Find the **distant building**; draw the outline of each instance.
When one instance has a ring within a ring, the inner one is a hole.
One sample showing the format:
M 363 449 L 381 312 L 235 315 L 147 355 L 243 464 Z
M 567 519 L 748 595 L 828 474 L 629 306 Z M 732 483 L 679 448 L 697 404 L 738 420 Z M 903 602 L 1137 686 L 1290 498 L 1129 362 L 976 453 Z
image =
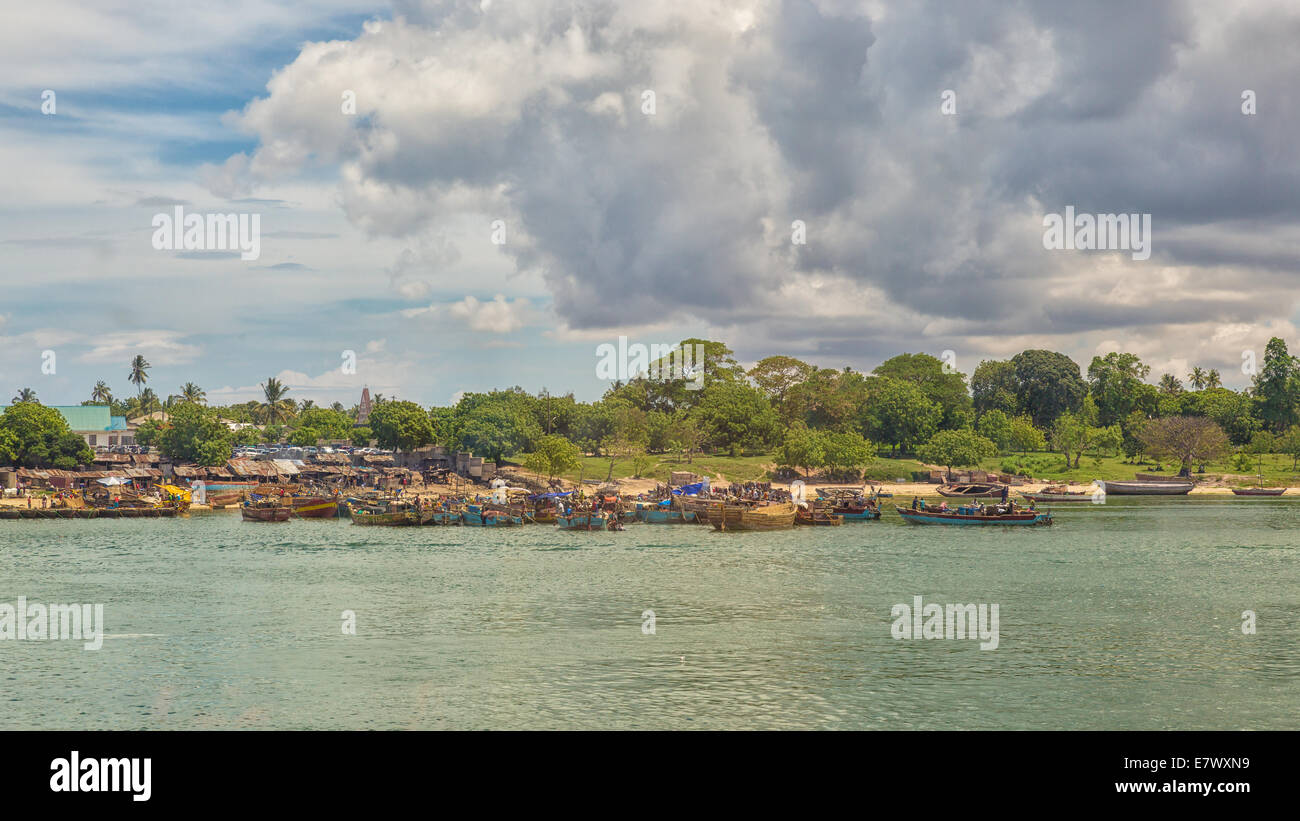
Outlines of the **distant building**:
M 121 416 L 112 416 L 109 406 L 99 405 L 55 406 L 46 405 L 61 414 L 73 432 L 81 436 L 90 447 L 128 445 L 134 445 L 134 425 Z
M 359 427 L 367 425 L 372 408 L 372 402 L 368 387 L 364 387 L 362 394 L 355 426 Z

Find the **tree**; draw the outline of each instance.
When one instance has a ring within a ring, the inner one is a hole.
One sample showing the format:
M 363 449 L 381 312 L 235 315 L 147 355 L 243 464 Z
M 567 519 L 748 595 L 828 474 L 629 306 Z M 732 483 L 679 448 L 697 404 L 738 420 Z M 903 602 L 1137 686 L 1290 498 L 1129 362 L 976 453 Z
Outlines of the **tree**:
M 1300 465 L 1300 426 L 1292 426 L 1278 439 L 1277 444 L 1278 451 L 1284 454 L 1293 456 L 1293 471 L 1298 469 L 1298 465 Z
M 759 361 L 748 372 L 749 377 L 759 389 L 764 392 L 787 424 L 794 421 L 793 409 L 787 406 L 787 397 L 792 388 L 804 382 L 818 369 L 814 366 L 789 356 L 769 356 Z
M 1032 417 L 1035 426 L 1048 427 L 1064 412 L 1078 410 L 1087 391 L 1087 384 L 1083 381 L 1078 365 L 1065 354 L 1039 349 L 1022 351 L 1010 360 L 1015 367 L 1020 407 Z
M 413 402 L 392 400 L 373 408 L 369 418 L 369 424 L 380 447 L 387 449 L 410 450 L 430 444 L 433 440 L 433 433 L 428 415 L 425 410 Z M 493 459 L 502 455 L 498 452 L 490 454 Z
M 191 403 L 183 403 L 177 406 L 167 422 L 158 427 L 157 446 L 160 452 L 179 461 L 192 461 L 205 466 L 220 465 L 230 458 L 232 439 L 230 430 L 220 419 L 216 410 Z
M 11 404 L 28 403 L 38 403 L 37 395 L 33 388 L 22 388 L 11 400 Z
M 58 411 L 35 402 L 19 402 L 11 405 L 0 416 L 0 444 L 10 457 L 7 461 L 23 467 L 51 466 L 67 470 L 93 461 L 94 453 L 81 437 L 72 432 L 63 416 Z
M 823 463 L 833 478 L 847 477 L 854 478 L 876 458 L 876 450 L 873 444 L 855 431 L 840 431 L 823 434 Z
M 296 447 L 306 447 L 315 446 L 318 441 L 322 438 L 319 432 L 315 429 L 310 427 L 300 426 L 291 433 L 288 440 L 290 444 Z
M 741 382 L 720 380 L 700 391 L 702 395 L 695 409 L 696 415 L 710 440 L 716 446 L 727 449 L 733 457 L 738 449 L 759 450 L 769 447 L 779 427 L 779 420 L 766 396 L 760 391 Z
M 187 382 L 182 386 L 180 395 L 183 400 L 197 404 L 203 404 L 206 400 L 206 392 L 194 383 Z
M 867 439 L 893 446 L 895 453 L 900 449 L 907 451 L 919 443 L 927 440 L 932 436 L 942 420 L 942 409 L 927 397 L 921 389 L 912 382 L 883 377 L 873 384 L 861 420 Z
M 810 476 L 812 469 L 820 466 L 824 463 L 825 449 L 825 442 L 822 434 L 800 424 L 787 430 L 781 444 L 776 451 L 778 465 L 782 467 L 798 467 L 803 469 L 805 477 Z
M 1300 398 L 1300 368 L 1295 357 L 1289 355 L 1286 344 L 1281 338 L 1273 337 L 1267 344 L 1262 368 L 1253 380 L 1253 392 L 1259 403 L 1258 412 L 1266 427 L 1275 432 L 1281 432 L 1297 422 L 1297 405 Z
M 326 408 L 312 407 L 302 412 L 296 419 L 296 424 L 301 428 L 312 428 L 320 439 L 348 439 L 353 426 L 351 418 L 344 412 Z
M 1066 412 L 1058 416 L 1052 428 L 1052 441 L 1055 447 L 1061 451 L 1065 457 L 1067 467 L 1078 467 L 1080 457 L 1091 441 L 1091 427 L 1077 414 L 1070 412 Z M 1075 454 L 1072 462 L 1071 454 Z
M 971 389 L 974 410 L 978 414 L 983 414 L 991 410 L 999 410 L 1009 416 L 1018 413 L 1018 385 L 1015 367 L 1011 361 L 986 360 L 979 363 L 971 377 Z
M 353 446 L 358 447 L 365 447 L 369 445 L 374 436 L 372 429 L 367 426 L 362 426 L 351 429 L 350 440 Z
M 1206 375 L 1204 388 L 1211 389 L 1222 387 L 1221 377 L 1217 369 L 1210 369 Z
M 1278 446 L 1277 438 L 1267 431 L 1261 431 L 1254 434 L 1251 440 L 1244 450 L 1248 453 L 1255 454 L 1258 459 L 1258 474 L 1262 476 L 1262 464 L 1263 456 L 1274 452 Z
M 694 454 L 702 445 L 705 439 L 704 430 L 697 417 L 691 412 L 684 410 L 679 410 L 674 415 L 670 424 L 670 434 L 672 442 L 680 449 L 685 451 L 687 463 L 692 463 Z
M 1175 416 L 1166 418 L 1149 420 L 1144 426 L 1140 434 L 1147 452 L 1159 458 L 1177 459 L 1183 471 L 1189 470 L 1192 464 L 1202 465 L 1226 453 L 1230 446 L 1226 435 L 1216 423 L 1204 417 Z
M 261 420 L 268 425 L 274 425 L 284 422 L 292 416 L 295 408 L 293 400 L 285 398 L 290 389 L 274 377 L 269 377 L 262 387 L 264 395 L 264 401 L 260 404 L 259 409 Z
M 153 366 L 141 355 L 137 354 L 132 360 L 129 373 L 128 380 L 137 387 L 137 393 L 139 394 L 144 384 L 148 379 L 148 370 Z
M 1194 390 L 1198 391 L 1202 390 L 1206 387 L 1207 379 L 1207 374 L 1205 370 L 1199 366 L 1194 366 L 1188 376 L 1188 381 Z
M 1006 450 L 1010 446 L 1012 438 L 1012 422 L 1002 410 L 992 409 L 985 412 L 981 417 L 977 425 L 977 429 L 980 434 L 991 441 L 993 441 L 1000 451 Z
M 1010 422 L 1010 436 L 1009 443 L 1012 448 L 1026 455 L 1030 451 L 1041 451 L 1046 449 L 1046 438 L 1041 430 L 1035 427 L 1029 416 L 1018 416 Z
M 461 447 L 495 461 L 517 452 L 530 450 L 542 434 L 534 416 L 519 403 L 482 394 L 472 395 L 467 394 L 457 406 L 456 437 Z M 379 430 L 372 412 L 371 423 L 378 436 Z M 432 428 L 430 428 L 430 441 L 432 441 Z
M 1182 393 L 1184 389 L 1180 380 L 1173 373 L 1166 373 L 1161 376 L 1158 386 L 1161 393 L 1167 395 L 1176 395 Z
M 969 429 L 938 431 L 923 445 L 918 449 L 917 454 L 920 459 L 928 463 L 944 465 L 950 473 L 952 467 L 977 466 L 981 460 L 997 454 L 997 447 L 993 442 Z
M 969 424 L 973 403 L 967 391 L 964 375 L 954 370 L 949 370 L 941 360 L 924 353 L 911 354 L 905 353 L 885 361 L 872 372 L 876 376 L 903 380 L 917 385 L 928 399 L 940 407 L 942 414 L 939 426 L 951 429 Z
M 548 482 L 555 477 L 577 469 L 580 463 L 580 455 L 577 446 L 561 435 L 542 435 L 538 440 L 535 450 L 525 458 L 523 464 L 526 469 L 540 476 L 545 476 Z
M 1090 392 L 1099 409 L 1099 422 L 1108 425 L 1120 421 L 1136 408 L 1141 398 L 1144 382 L 1151 369 L 1132 353 L 1112 352 L 1102 357 L 1094 357 L 1088 369 L 1088 376 Z
M 110 389 L 107 383 L 101 380 L 96 382 L 90 397 L 92 403 L 112 404 L 114 400 Z

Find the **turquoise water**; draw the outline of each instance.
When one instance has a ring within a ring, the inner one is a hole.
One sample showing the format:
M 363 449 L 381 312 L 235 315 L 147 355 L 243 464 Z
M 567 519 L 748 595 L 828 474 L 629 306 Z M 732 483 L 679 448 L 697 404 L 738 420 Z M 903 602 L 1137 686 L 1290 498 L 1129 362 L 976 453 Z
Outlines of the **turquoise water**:
M 889 508 L 882 521 L 772 533 L 717 533 L 702 527 L 630 525 L 624 533 L 563 533 L 542 525 L 515 529 L 354 527 L 344 520 L 249 524 L 228 513 L 149 521 L 0 521 L 0 601 L 104 603 L 107 636 L 100 651 L 85 651 L 80 641 L 0 641 L 0 728 L 127 729 L 238 728 L 485 728 L 1300 729 L 1300 500 L 1118 500 L 1103 505 L 1058 505 L 1056 526 L 1005 530 L 908 526 Z M 891 607 L 919 595 L 927 602 L 999 604 L 1000 645 L 984 652 L 971 640 L 896 640 L 891 635 Z M 1241 613 L 1257 612 L 1257 634 L 1242 635 Z M 356 611 L 357 635 L 342 634 L 343 610 Z M 644 610 L 655 611 L 655 634 L 642 633 Z

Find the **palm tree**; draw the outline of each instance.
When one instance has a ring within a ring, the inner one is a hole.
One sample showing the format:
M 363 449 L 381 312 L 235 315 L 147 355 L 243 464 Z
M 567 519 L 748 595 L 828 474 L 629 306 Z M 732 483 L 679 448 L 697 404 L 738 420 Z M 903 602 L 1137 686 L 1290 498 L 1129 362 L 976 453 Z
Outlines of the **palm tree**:
M 206 399 L 206 393 L 198 386 L 191 382 L 186 382 L 182 387 L 180 396 L 185 401 L 197 404 L 205 403 Z
M 277 424 L 292 415 L 294 405 L 293 401 L 285 398 L 289 389 L 273 377 L 269 377 L 266 383 L 262 387 L 264 392 L 265 400 L 258 408 L 264 424 Z
M 331 410 L 338 412 L 345 412 L 346 410 L 341 402 L 335 401 L 330 407 Z
M 306 399 L 300 401 L 298 404 L 298 412 L 300 413 L 314 408 L 315 404 L 314 400 Z
M 1204 369 L 1198 366 L 1194 366 L 1188 376 L 1189 382 L 1194 389 L 1198 391 L 1205 388 L 1207 375 Z
M 147 370 L 152 367 L 143 356 L 137 354 L 133 359 L 131 363 L 131 370 L 129 376 L 129 381 L 136 385 L 138 393 L 148 378 Z
M 141 415 L 145 415 L 161 409 L 162 405 L 154 391 L 150 388 L 146 388 L 138 395 L 138 410 Z
M 1179 393 L 1183 391 L 1183 387 L 1180 380 L 1171 373 L 1164 373 L 1161 378 L 1158 385 L 1160 392 L 1171 395 Z
M 1221 378 L 1217 369 L 1212 369 L 1208 371 L 1205 380 L 1205 389 L 1212 389 L 1222 387 Z
M 11 401 L 12 404 L 27 403 L 34 403 L 38 402 L 36 392 L 30 388 L 22 388 L 18 393 Z
M 110 389 L 106 382 L 101 380 L 96 382 L 90 397 L 92 402 L 100 402 L 111 405 L 113 402 L 113 397 Z

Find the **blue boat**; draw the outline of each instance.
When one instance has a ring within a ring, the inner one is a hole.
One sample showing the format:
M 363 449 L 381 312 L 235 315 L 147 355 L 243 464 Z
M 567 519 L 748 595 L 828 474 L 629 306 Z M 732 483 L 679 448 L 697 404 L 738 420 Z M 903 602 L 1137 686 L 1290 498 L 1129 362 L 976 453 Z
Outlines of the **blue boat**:
M 557 526 L 562 530 L 606 530 L 608 526 L 608 517 L 606 513 L 599 512 L 595 513 L 575 513 L 568 515 L 557 515 Z
M 979 515 L 975 507 L 962 507 L 954 511 L 942 512 L 934 508 L 913 509 L 898 508 L 897 511 L 904 520 L 913 524 L 978 526 L 1031 526 L 1052 524 L 1052 515 L 1050 511 L 1041 512 L 1024 510 L 1008 514 Z
M 668 505 L 638 503 L 636 511 L 637 519 L 647 524 L 695 524 L 696 518 L 694 511 L 684 511 Z
M 466 526 L 522 526 L 523 521 L 521 516 L 513 516 L 496 510 L 484 510 L 480 508 L 476 513 L 468 510 L 461 515 L 461 523 Z

